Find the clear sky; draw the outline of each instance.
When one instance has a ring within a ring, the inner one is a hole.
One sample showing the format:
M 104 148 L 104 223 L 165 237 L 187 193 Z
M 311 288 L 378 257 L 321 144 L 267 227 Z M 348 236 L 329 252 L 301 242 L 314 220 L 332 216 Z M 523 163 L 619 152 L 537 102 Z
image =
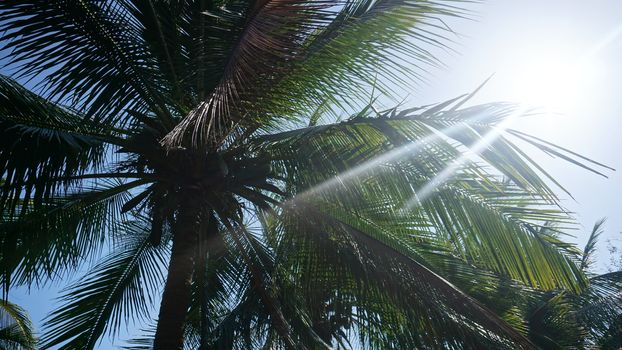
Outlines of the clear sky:
M 493 73 L 494 77 L 476 97 L 474 102 L 513 101 L 545 105 L 548 109 L 563 113 L 548 113 L 525 120 L 515 127 L 571 149 L 617 169 L 616 173 L 608 171 L 609 179 L 605 179 L 564 162 L 544 156 L 536 156 L 546 167 L 574 196 L 575 200 L 565 200 L 564 205 L 575 212 L 584 229 L 576 232 L 575 241 L 582 244 L 587 240 L 587 233 L 595 221 L 602 217 L 609 217 L 599 247 L 598 268 L 604 271 L 609 258 L 606 249 L 606 239 L 612 239 L 622 246 L 622 216 L 620 218 L 622 186 L 622 0 L 583 1 L 577 0 L 491 0 L 486 3 L 466 5 L 477 13 L 475 21 L 447 21 L 453 30 L 461 35 L 453 46 L 459 53 L 439 53 L 439 57 L 447 68 L 431 70 L 428 83 L 419 87 L 411 96 L 413 103 L 422 104 L 441 101 L 471 91 Z M 28 309 L 37 325 L 49 310 L 53 308 L 52 299 L 57 288 L 29 293 L 19 290 L 11 295 L 12 300 Z M 110 344 L 105 340 L 99 348 L 110 349 Z

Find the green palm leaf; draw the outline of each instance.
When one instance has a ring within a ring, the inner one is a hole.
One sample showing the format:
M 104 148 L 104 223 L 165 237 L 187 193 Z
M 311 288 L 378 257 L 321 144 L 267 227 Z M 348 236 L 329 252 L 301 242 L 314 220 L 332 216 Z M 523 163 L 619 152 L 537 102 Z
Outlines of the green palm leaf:
M 125 225 L 125 231 L 117 242 L 115 250 L 103 261 L 94 267 L 79 281 L 67 289 L 61 297 L 65 305 L 49 315 L 44 326 L 46 331 L 42 341 L 44 350 L 59 344 L 61 349 L 93 349 L 102 335 L 108 333 L 114 335 L 122 324 L 132 321 L 144 320 L 148 315 L 154 296 L 163 281 L 163 269 L 168 249 L 167 245 L 153 247 L 149 239 L 149 231 L 144 222 L 130 222 Z
M 276 155 L 275 166 L 283 171 L 282 177 L 298 187 L 289 189 L 293 194 L 292 205 L 303 199 L 319 200 L 316 205 L 372 225 L 381 239 L 389 239 L 416 247 L 419 241 L 402 238 L 416 235 L 437 237 L 437 241 L 447 240 L 454 245 L 455 253 L 473 264 L 502 273 L 535 287 L 549 289 L 560 287 L 576 289 L 581 286 L 582 277 L 572 259 L 579 252 L 564 245 L 551 231 L 545 232 L 538 228 L 549 222 L 567 223 L 571 219 L 555 207 L 555 198 L 547 184 L 525 163 L 520 162 L 521 154 L 509 153 L 511 144 L 505 139 L 498 140 L 498 145 L 485 148 L 481 158 L 500 173 L 512 178 L 513 186 L 498 181 L 487 169 L 461 156 L 460 148 L 434 133 L 444 131 L 447 137 L 457 137 L 467 128 L 474 126 L 491 128 L 513 113 L 507 106 L 486 106 L 466 109 L 401 116 L 396 111 L 394 117 L 357 117 L 339 124 L 314 127 L 280 134 L 259 137 L 260 149 Z M 436 117 L 444 123 L 455 122 L 459 129 L 430 129 L 429 124 L 437 123 Z M 481 151 L 482 146 L 472 146 L 481 140 L 464 141 L 463 145 Z M 468 119 L 474 114 L 480 116 L 474 120 Z M 445 172 L 447 176 L 434 183 Z
M 167 100 L 167 84 L 158 73 L 155 59 L 149 52 L 130 11 L 132 7 L 129 2 L 109 1 L 98 2 L 73 0 L 35 1 L 5 1 L 0 6 L 2 31 L 7 32 L 3 37 L 7 44 L 7 49 L 11 49 L 10 62 L 14 65 L 23 64 L 20 76 L 46 76 L 42 83 L 47 95 L 59 100 L 70 101 L 77 107 L 86 110 L 90 120 L 101 120 L 113 123 L 125 123 L 123 110 L 128 109 L 143 112 L 148 108 L 166 120 L 171 118 L 165 104 Z
M 8 350 L 34 350 L 37 343 L 37 340 L 34 334 L 33 326 L 26 312 L 20 307 L 14 304 L 4 300 L 0 301 L 0 348 Z
M 596 246 L 599 237 L 603 232 L 603 226 L 605 222 L 605 217 L 595 223 L 583 251 L 581 260 L 580 264 L 580 268 L 584 271 L 588 270 L 592 262 L 593 256 L 595 254 Z
M 300 118 L 296 113 L 303 114 L 305 119 L 317 105 L 327 99 L 338 107 L 351 105 L 375 79 L 371 73 L 394 79 L 397 71 L 405 72 L 409 59 L 430 60 L 431 55 L 420 47 L 422 42 L 437 42 L 442 37 L 424 29 L 416 30 L 417 26 L 427 24 L 439 16 L 459 13 L 458 9 L 442 2 L 431 2 L 346 0 L 342 1 L 312 1 L 297 3 L 270 1 L 260 2 L 250 6 L 243 17 L 246 21 L 245 30 L 241 32 L 237 44 L 232 47 L 222 73 L 222 77 L 207 97 L 166 137 L 165 142 L 171 146 L 189 142 L 195 146 L 216 142 L 220 144 L 238 128 L 254 130 L 272 123 L 272 120 Z M 393 69 L 383 69 L 385 61 L 391 61 Z M 354 101 L 337 101 L 339 96 L 347 96 Z M 227 24 L 229 18 L 214 16 Z M 291 104 L 292 99 L 301 102 L 297 106 Z M 332 82 L 340 82 L 338 86 L 330 87 Z M 394 59 L 399 52 L 401 59 Z
M 20 216 L 4 216 L 0 224 L 1 250 L 0 265 L 4 269 L 1 280 L 6 289 L 11 285 L 30 284 L 43 281 L 63 275 L 88 259 L 90 255 L 100 250 L 107 239 L 105 235 L 116 233 L 122 215 L 121 207 L 128 196 L 128 191 L 145 182 L 138 180 L 126 183 L 110 183 L 106 186 L 99 186 L 83 192 L 72 193 L 41 204 L 41 208 Z
M 14 81 L 4 76 L 0 76 L 0 172 L 3 180 L 0 189 L 0 209 L 9 213 L 15 212 L 21 205 L 25 208 L 38 201 L 47 199 L 63 186 L 70 182 L 70 177 L 82 174 L 101 165 L 104 161 L 106 148 L 104 142 L 115 143 L 117 139 L 111 130 L 105 126 L 87 122 L 78 114 L 46 100 L 32 93 Z

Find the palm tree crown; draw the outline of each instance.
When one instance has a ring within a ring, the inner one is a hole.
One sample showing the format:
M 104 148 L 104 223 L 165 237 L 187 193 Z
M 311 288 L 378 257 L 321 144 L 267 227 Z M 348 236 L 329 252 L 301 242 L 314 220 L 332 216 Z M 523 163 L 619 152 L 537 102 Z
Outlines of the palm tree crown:
M 159 349 L 200 348 L 319 348 L 360 346 L 375 348 L 533 348 L 528 332 L 511 322 L 516 305 L 495 305 L 486 297 L 509 286 L 542 291 L 562 290 L 578 294 L 589 285 L 577 248 L 562 241 L 553 225 L 572 222 L 547 184 L 555 181 L 514 143 L 518 140 L 597 172 L 602 165 L 506 126 L 526 112 L 504 103 L 464 107 L 471 94 L 426 107 L 378 109 L 370 89 L 386 95 L 416 79 L 418 64 L 435 62 L 425 47 L 443 44 L 442 16 L 463 15 L 452 1 L 375 0 L 5 0 L 0 3 L 0 30 L 14 74 L 0 77 L 0 202 L 1 282 L 6 286 L 31 285 L 66 276 L 102 252 L 109 254 L 63 293 L 64 305 L 47 317 L 42 348 L 93 349 L 103 334 L 115 334 L 129 320 L 148 321 L 151 305 L 161 299 L 153 346 Z M 35 93 L 17 81 L 38 80 Z

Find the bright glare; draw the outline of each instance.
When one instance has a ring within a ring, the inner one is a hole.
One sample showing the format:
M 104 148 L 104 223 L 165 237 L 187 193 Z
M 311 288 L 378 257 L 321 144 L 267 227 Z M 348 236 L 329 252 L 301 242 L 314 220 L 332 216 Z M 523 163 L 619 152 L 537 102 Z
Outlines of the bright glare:
M 594 89 L 597 68 L 594 61 L 587 56 L 579 57 L 574 53 L 558 49 L 551 49 L 547 52 L 542 50 L 531 52 L 525 57 L 508 67 L 511 71 L 509 74 L 515 100 L 529 106 L 542 108 L 550 112 L 567 113 L 585 103 L 590 103 L 591 94 Z

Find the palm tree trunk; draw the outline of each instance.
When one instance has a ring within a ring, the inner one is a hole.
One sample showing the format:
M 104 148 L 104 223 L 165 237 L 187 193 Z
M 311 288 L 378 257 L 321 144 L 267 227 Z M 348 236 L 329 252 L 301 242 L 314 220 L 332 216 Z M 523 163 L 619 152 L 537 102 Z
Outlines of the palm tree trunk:
M 167 279 L 162 296 L 158 322 L 154 343 L 154 350 L 176 350 L 183 349 L 184 322 L 191 299 L 191 280 L 194 268 L 194 259 L 199 227 L 198 210 L 190 205 L 185 205 L 180 208 L 173 230 L 173 244 Z
M 218 224 L 213 213 L 208 216 L 206 234 L 201 236 L 199 243 L 200 250 L 197 258 L 198 268 L 198 280 L 200 291 L 201 304 L 200 311 L 200 345 L 198 350 L 205 350 L 209 349 L 209 325 L 208 320 L 209 296 L 206 289 L 212 281 L 215 283 L 216 276 L 215 269 L 219 259 L 225 251 L 224 242 L 218 232 Z

